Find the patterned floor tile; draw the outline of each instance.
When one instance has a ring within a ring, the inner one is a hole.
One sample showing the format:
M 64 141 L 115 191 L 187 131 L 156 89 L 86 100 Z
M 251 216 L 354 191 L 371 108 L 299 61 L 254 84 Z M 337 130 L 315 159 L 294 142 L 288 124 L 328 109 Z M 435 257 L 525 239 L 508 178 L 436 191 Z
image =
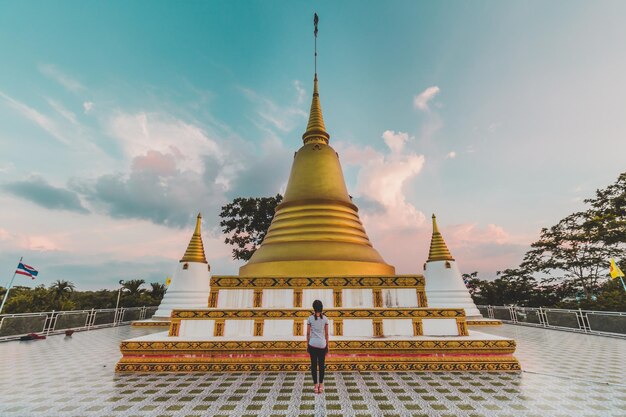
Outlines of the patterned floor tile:
M 9 382 L 0 393 L 0 415 L 10 417 L 50 416 L 77 417 L 114 416 L 118 417 L 269 416 L 294 417 L 299 416 L 500 417 L 543 417 L 626 416 L 626 397 L 623 377 L 626 373 L 626 340 L 518 326 L 505 325 L 488 332 L 517 339 L 517 355 L 524 370 L 522 374 L 370 373 L 339 373 L 327 375 L 325 395 L 314 395 L 308 374 L 291 373 L 273 374 L 222 374 L 200 375 L 179 374 L 137 375 L 114 375 L 114 364 L 120 358 L 119 342 L 123 339 L 150 333 L 159 329 L 122 327 L 75 333 L 72 337 L 54 336 L 42 341 L 0 343 L 0 380 Z

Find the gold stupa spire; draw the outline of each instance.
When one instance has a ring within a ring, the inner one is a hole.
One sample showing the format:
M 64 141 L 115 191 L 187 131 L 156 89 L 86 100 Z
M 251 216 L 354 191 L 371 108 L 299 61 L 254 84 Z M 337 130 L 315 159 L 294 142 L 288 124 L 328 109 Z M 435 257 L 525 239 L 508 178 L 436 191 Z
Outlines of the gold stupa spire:
M 314 87 L 309 119 L 306 131 L 302 136 L 304 144 L 310 143 L 312 142 L 328 144 L 330 136 L 325 127 L 324 123 L 319 95 L 317 72 L 314 78 Z
M 337 152 L 328 143 L 330 136 L 326 130 L 323 121 L 316 74 L 314 81 L 314 89 L 308 125 L 303 137 L 304 144 L 295 154 L 283 201 L 277 206 L 275 214 L 264 240 L 248 262 L 240 268 L 239 276 L 292 276 L 299 277 L 365 275 L 395 275 L 395 268 L 387 264 L 373 247 L 359 218 L 358 209 L 348 193 Z
M 198 213 L 195 229 L 187 248 L 186 252 L 180 262 L 187 262 L 208 263 L 206 259 L 201 236 L 201 220 L 202 218 L 200 213 Z
M 432 220 L 433 230 L 429 254 L 427 262 L 438 261 L 454 261 L 454 259 L 449 251 L 441 234 L 438 228 L 435 214 L 432 214 Z

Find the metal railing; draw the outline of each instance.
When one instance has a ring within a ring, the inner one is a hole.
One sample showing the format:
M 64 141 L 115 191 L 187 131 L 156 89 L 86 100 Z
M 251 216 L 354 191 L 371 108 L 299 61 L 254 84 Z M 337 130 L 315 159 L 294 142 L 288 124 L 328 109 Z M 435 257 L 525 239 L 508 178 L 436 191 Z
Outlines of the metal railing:
M 484 316 L 493 319 L 498 319 L 505 323 L 540 327 L 615 337 L 626 338 L 626 313 L 622 312 L 594 311 L 590 310 L 574 309 L 537 308 L 533 307 L 478 305 L 478 309 Z
M 32 333 L 45 336 L 62 333 L 68 330 L 81 331 L 113 326 L 126 325 L 135 320 L 141 320 L 151 317 L 157 310 L 158 306 L 140 307 L 81 310 L 67 311 L 58 311 L 0 315 L 0 342 L 17 339 Z

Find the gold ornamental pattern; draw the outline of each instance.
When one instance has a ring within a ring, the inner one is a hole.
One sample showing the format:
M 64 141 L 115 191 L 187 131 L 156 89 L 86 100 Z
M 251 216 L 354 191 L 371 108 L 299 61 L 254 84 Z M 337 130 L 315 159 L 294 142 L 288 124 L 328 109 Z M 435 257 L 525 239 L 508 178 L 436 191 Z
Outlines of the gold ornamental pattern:
M 515 340 L 502 340 L 330 340 L 330 348 L 333 352 L 352 353 L 362 353 L 376 351 L 390 351 L 397 352 L 408 351 L 414 353 L 435 353 L 439 352 L 454 353 L 513 353 L 516 348 Z M 124 341 L 121 345 L 121 350 L 124 355 L 160 355 L 186 353 L 195 353 L 200 354 L 216 352 L 223 353 L 253 353 L 258 354 L 263 352 L 276 353 L 277 351 L 289 353 L 303 353 L 306 349 L 306 340 L 271 340 L 269 341 L 206 341 L 146 342 Z
M 293 319 L 297 318 L 306 319 L 311 315 L 311 311 L 303 309 L 275 309 L 255 308 L 246 310 L 234 309 L 195 309 L 191 310 L 179 309 L 173 310 L 170 318 L 187 320 L 204 319 L 246 319 Z M 398 319 L 407 318 L 464 318 L 465 314 L 463 309 L 417 308 L 375 308 L 353 309 L 347 308 L 343 309 L 328 309 L 323 312 L 328 318 L 357 319 L 380 318 Z
M 131 321 L 131 326 L 136 327 L 169 327 L 171 322 L 167 321 L 133 321 L 132 323 Z
M 400 275 L 378 276 L 354 276 L 332 277 L 251 277 L 229 276 L 216 276 L 211 277 L 211 289 L 231 289 L 254 288 L 280 289 L 297 288 L 365 288 L 423 288 L 425 284 L 424 276 L 420 275 Z
M 470 371 L 491 372 L 521 372 L 519 362 L 511 356 L 483 356 L 479 357 L 463 356 L 458 356 L 447 358 L 430 358 L 400 357 L 378 358 L 367 357 L 363 358 L 341 358 L 330 356 L 326 364 L 326 370 L 332 372 L 391 372 L 406 371 L 429 372 L 466 372 Z M 240 358 L 222 358 L 218 361 L 212 362 L 210 358 L 180 358 L 176 361 L 165 361 L 161 358 L 138 358 L 123 359 L 116 365 L 116 373 L 143 373 L 167 372 L 188 373 L 229 372 L 310 372 L 310 365 L 307 358 L 278 358 L 274 361 L 263 358 L 259 360 L 247 360 Z
M 469 326 L 498 326 L 502 325 L 502 321 L 498 320 L 467 320 L 466 323 Z

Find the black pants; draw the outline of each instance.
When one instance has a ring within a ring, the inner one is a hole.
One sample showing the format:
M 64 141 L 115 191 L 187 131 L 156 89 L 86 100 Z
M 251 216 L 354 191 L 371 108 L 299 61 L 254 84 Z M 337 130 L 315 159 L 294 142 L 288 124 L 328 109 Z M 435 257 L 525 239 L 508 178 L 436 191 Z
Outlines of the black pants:
M 324 379 L 325 369 L 325 363 L 326 349 L 322 348 L 317 348 L 310 346 L 308 348 L 310 356 L 311 362 L 311 371 L 314 384 L 318 384 L 318 370 L 319 372 L 319 383 L 323 383 Z

